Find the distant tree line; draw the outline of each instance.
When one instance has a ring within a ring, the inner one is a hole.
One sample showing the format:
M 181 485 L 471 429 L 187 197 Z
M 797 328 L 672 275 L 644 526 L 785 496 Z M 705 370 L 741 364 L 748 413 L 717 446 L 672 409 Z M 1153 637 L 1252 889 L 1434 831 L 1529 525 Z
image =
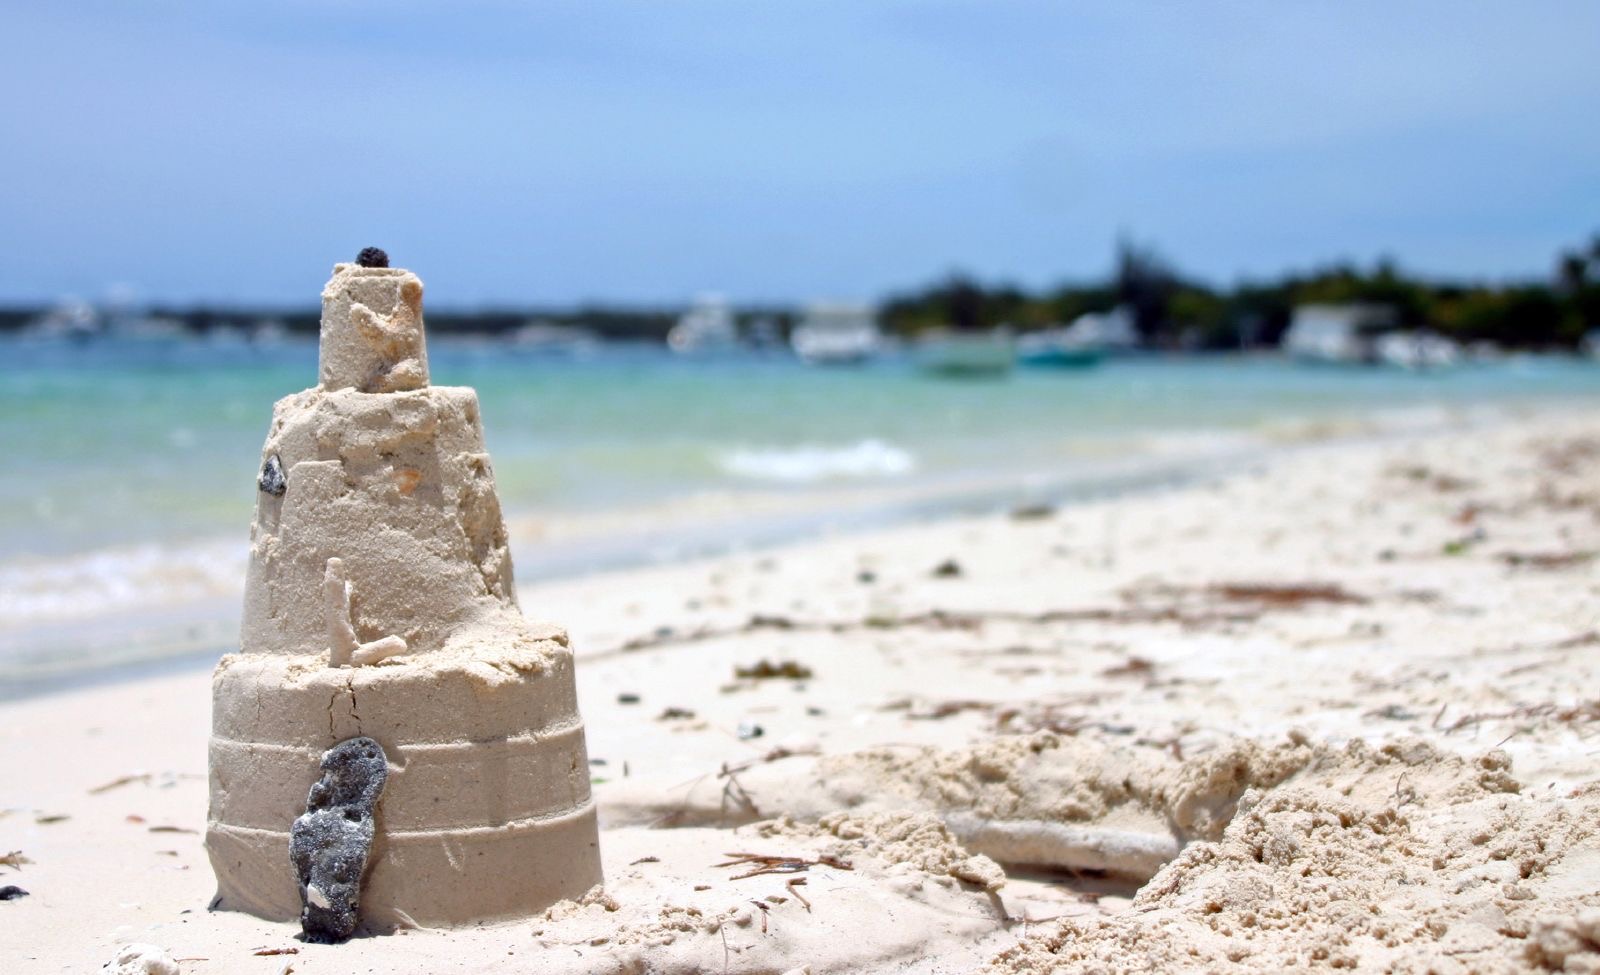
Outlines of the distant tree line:
M 1274 281 L 1244 281 L 1230 288 L 1217 288 L 1182 274 L 1152 249 L 1125 242 L 1118 244 L 1114 271 L 1107 280 L 1066 284 L 1034 293 L 1009 285 L 986 286 L 966 275 L 954 274 L 934 285 L 893 295 L 881 309 L 885 328 L 904 335 L 936 327 L 983 328 L 1007 325 L 1022 331 L 1069 323 L 1084 314 L 1126 307 L 1144 341 L 1159 348 L 1226 349 L 1277 344 L 1298 304 L 1370 302 L 1390 306 L 1400 326 L 1432 329 L 1461 342 L 1492 341 L 1509 348 L 1571 348 L 1600 323 L 1600 234 L 1586 246 L 1562 251 L 1551 279 L 1499 285 L 1429 280 L 1407 275 L 1390 259 L 1381 259 L 1369 268 L 1346 263 L 1288 275 Z
M 1401 327 L 1433 329 L 1461 342 L 1488 340 L 1509 348 L 1571 348 L 1600 324 L 1600 234 L 1590 243 L 1561 251 L 1549 280 L 1499 284 L 1428 280 L 1406 274 L 1390 259 L 1381 259 L 1367 269 L 1347 262 L 1267 281 L 1247 281 L 1222 289 L 1183 274 L 1152 249 L 1124 241 L 1117 246 L 1114 270 L 1108 278 L 1032 292 L 1005 284 L 986 285 L 962 273 L 890 296 L 879 310 L 884 329 L 906 336 L 934 328 L 981 329 L 1004 325 L 1027 331 L 1071 322 L 1083 314 L 1126 308 L 1145 343 L 1163 349 L 1236 349 L 1277 344 L 1298 304 L 1370 302 L 1390 306 Z M 584 328 L 607 340 L 661 341 L 682 311 L 675 307 L 594 306 L 562 309 L 510 308 L 476 311 L 428 310 L 428 329 L 436 335 L 505 335 L 533 322 Z M 146 313 L 178 322 L 193 333 L 274 320 L 292 334 L 315 335 L 320 317 L 315 308 L 154 307 Z M 797 308 L 742 307 L 737 318 L 747 333 L 757 321 L 785 335 L 797 319 Z M 46 310 L 40 307 L 0 307 L 0 333 L 22 328 Z

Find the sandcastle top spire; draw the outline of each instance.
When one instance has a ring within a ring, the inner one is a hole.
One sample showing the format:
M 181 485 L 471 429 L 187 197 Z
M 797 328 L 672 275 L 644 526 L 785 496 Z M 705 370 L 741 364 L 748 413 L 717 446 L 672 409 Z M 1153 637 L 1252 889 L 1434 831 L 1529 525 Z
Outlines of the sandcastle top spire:
M 322 295 L 319 377 L 323 389 L 354 388 L 364 392 L 383 393 L 419 389 L 429 385 L 422 310 L 423 283 L 412 272 L 388 266 L 388 254 L 371 246 L 362 250 L 355 263 L 337 263 Z

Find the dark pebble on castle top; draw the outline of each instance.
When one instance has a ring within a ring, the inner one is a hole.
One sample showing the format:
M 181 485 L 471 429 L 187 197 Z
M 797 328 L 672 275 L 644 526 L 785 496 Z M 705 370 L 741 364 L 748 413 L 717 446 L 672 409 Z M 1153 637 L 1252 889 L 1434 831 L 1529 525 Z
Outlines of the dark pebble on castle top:
M 389 258 L 384 250 L 374 247 L 368 247 L 361 250 L 357 258 L 357 265 L 366 268 L 389 268 Z
M 29 892 L 15 885 L 7 885 L 0 888 L 0 901 L 7 901 L 17 899 L 21 897 L 29 896 Z

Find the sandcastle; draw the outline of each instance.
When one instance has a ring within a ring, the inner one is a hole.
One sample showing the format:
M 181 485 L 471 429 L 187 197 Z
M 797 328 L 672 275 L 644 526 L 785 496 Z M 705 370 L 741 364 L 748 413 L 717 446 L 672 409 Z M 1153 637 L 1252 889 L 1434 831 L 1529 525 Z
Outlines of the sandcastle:
M 338 264 L 322 294 L 319 386 L 279 400 L 262 454 L 239 653 L 223 656 L 214 674 L 207 848 L 218 882 L 217 906 L 282 921 L 300 917 L 303 902 L 289 855 L 291 824 L 303 813 L 324 752 L 354 737 L 371 738 L 389 761 L 359 907 L 368 928 L 453 925 L 533 914 L 562 898 L 579 896 L 601 880 L 596 820 L 570 650 L 563 629 L 525 621 L 515 601 L 510 554 L 473 389 L 429 386 L 422 316 L 422 282 L 365 251 L 359 264 Z

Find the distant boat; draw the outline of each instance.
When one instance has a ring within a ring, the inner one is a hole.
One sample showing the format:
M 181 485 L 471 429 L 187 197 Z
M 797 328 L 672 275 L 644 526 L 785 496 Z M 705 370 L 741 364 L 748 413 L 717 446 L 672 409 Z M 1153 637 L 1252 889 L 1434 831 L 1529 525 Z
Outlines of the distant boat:
M 587 328 L 563 325 L 543 320 L 533 320 L 513 331 L 509 338 L 510 343 L 519 350 L 541 353 L 578 356 L 589 354 L 600 348 L 601 340 L 599 334 Z
M 119 315 L 108 320 L 105 333 L 110 337 L 128 341 L 146 343 L 172 343 L 185 340 L 191 336 L 183 321 L 170 317 L 147 315 Z
M 704 294 L 697 297 L 691 306 L 668 332 L 667 343 L 672 352 L 683 354 L 731 349 L 738 344 L 738 333 L 734 314 L 727 300 L 719 294 Z
M 916 344 L 913 356 L 920 368 L 933 374 L 956 377 L 979 377 L 1004 375 L 1012 369 L 1016 360 L 1016 347 L 1009 329 L 1000 328 L 986 331 L 939 330 L 925 334 Z
M 89 303 L 76 299 L 67 299 L 25 324 L 22 334 L 31 339 L 82 341 L 100 334 L 103 328 L 103 322 L 100 316 Z
M 288 327 L 282 320 L 274 318 L 266 318 L 257 321 L 250 329 L 248 334 L 250 342 L 255 346 L 266 347 L 281 345 L 291 337 Z
M 1096 365 L 1105 357 L 1105 347 L 1076 335 L 1070 328 L 1055 328 L 1024 334 L 1016 340 L 1017 361 L 1026 366 L 1056 368 L 1084 368 Z
M 814 365 L 831 365 L 859 363 L 877 354 L 882 342 L 873 310 L 863 305 L 817 303 L 808 307 L 790 335 L 790 347 L 803 362 Z
M 1107 353 L 1121 353 L 1135 351 L 1141 346 L 1141 340 L 1132 310 L 1127 305 L 1121 305 L 1105 312 L 1091 312 L 1078 316 L 1065 330 L 1065 335 L 1072 341 L 1082 346 L 1096 347 Z
M 1435 333 L 1420 331 L 1394 331 L 1378 336 L 1374 345 L 1376 357 L 1381 364 L 1416 372 L 1441 370 L 1457 366 L 1461 360 L 1461 348 L 1456 342 Z

